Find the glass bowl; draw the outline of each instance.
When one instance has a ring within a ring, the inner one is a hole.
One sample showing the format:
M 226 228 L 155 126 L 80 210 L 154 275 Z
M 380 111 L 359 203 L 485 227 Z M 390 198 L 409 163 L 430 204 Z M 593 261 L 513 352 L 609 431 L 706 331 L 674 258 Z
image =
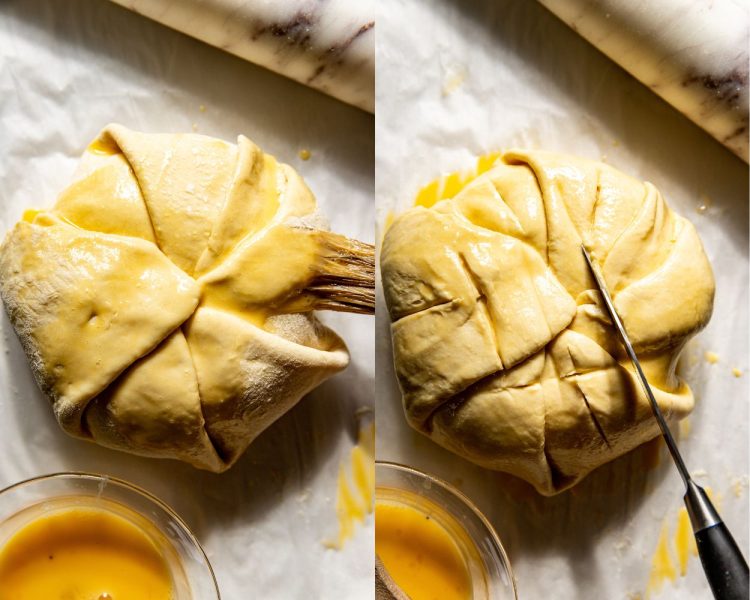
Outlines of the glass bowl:
M 517 600 L 515 580 L 505 551 L 492 525 L 465 495 L 446 482 L 410 467 L 390 462 L 376 461 L 376 502 L 404 505 L 424 513 L 437 521 L 451 536 L 456 543 L 470 571 L 473 590 L 473 600 Z
M 111 477 L 94 474 L 69 472 L 46 475 L 17 483 L 0 491 L 0 548 L 16 532 L 27 524 L 51 512 L 74 508 L 95 508 L 109 511 L 132 522 L 149 536 L 166 559 L 174 580 L 175 600 L 219 600 L 220 594 L 212 568 L 200 544 L 184 522 L 171 508 L 146 491 L 130 483 Z

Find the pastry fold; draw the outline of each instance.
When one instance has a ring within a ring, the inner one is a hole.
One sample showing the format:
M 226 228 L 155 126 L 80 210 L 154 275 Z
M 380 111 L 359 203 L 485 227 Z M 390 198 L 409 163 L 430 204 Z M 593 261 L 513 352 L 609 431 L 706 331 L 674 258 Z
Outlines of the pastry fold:
M 0 294 L 41 388 L 50 399 L 59 424 L 72 435 L 140 455 L 175 458 L 212 471 L 223 471 L 233 464 L 255 437 L 315 386 L 348 364 L 348 351 L 340 338 L 316 319 L 306 289 L 320 275 L 321 225 L 314 197 L 297 173 L 240 135 L 237 145 L 195 134 L 142 134 L 111 124 L 88 146 L 73 182 L 50 211 L 28 211 L 0 245 Z
M 685 342 L 710 320 L 715 286 L 712 271 L 693 225 L 670 210 L 655 186 L 635 180 L 605 164 L 552 153 L 513 151 L 503 154 L 490 170 L 474 179 L 455 196 L 428 208 L 416 207 L 399 216 L 385 234 L 381 255 L 383 288 L 391 319 L 395 364 L 408 423 L 443 446 L 480 465 L 523 477 L 542 494 L 553 494 L 570 487 L 595 468 L 658 435 L 658 427 L 610 323 L 579 246 L 584 242 L 599 265 L 664 414 L 671 418 L 683 418 L 695 404 L 690 389 L 674 375 L 677 358 Z

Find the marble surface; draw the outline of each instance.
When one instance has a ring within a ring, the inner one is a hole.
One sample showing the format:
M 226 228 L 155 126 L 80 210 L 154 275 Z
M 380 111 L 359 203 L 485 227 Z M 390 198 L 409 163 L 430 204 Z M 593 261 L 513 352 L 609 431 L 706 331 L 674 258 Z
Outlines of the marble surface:
M 469 170 L 479 155 L 514 147 L 565 152 L 600 160 L 658 187 L 672 208 L 695 224 L 714 269 L 717 287 L 713 319 L 686 349 L 680 370 L 695 391 L 698 403 L 687 424 L 679 429 L 679 443 L 687 464 L 701 485 L 709 485 L 720 500 L 720 512 L 748 556 L 748 417 L 750 389 L 748 334 L 748 165 L 613 62 L 538 3 L 512 0 L 381 0 L 378 10 L 376 156 L 379 236 L 393 215 L 412 205 L 419 188 L 445 172 Z M 690 554 L 683 576 L 677 563 L 675 535 L 683 488 L 663 444 L 647 445 L 594 471 L 575 488 L 547 499 L 516 478 L 483 469 L 447 451 L 407 425 L 394 372 L 388 316 L 381 301 L 376 321 L 377 455 L 381 459 L 407 463 L 448 480 L 469 496 L 492 521 L 509 555 L 521 599 L 704 600 L 711 596 L 698 559 Z M 662 531 L 675 572 L 674 578 L 652 578 L 652 562 Z M 710 350 L 719 360 L 712 365 L 704 355 Z
M 369 112 L 374 112 L 374 63 L 375 41 L 374 0 L 286 0 L 282 1 L 252 0 L 112 0 L 123 6 L 249 61 L 298 81 Z
M 537 0 L 591 43 L 744 160 L 748 162 L 748 78 L 750 31 L 750 4 L 742 0 L 658 0 Z

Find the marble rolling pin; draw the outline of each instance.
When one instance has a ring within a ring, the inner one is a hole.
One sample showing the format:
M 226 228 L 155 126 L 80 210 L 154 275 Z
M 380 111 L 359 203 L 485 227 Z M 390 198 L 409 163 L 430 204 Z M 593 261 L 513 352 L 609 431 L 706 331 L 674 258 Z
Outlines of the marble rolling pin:
M 744 160 L 748 162 L 748 46 L 750 34 L 750 10 L 746 1 L 738 0 L 537 0 L 543 5 L 600 50 Z
M 300 82 L 369 112 L 374 112 L 374 78 L 375 56 L 374 18 L 375 12 L 373 0 L 112 0 L 118 4 L 235 55 Z

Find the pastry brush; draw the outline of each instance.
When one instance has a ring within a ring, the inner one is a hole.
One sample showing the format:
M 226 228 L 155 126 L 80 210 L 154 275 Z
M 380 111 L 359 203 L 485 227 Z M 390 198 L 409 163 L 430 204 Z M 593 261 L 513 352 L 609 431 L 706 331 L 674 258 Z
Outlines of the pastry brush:
M 311 234 L 317 239 L 319 251 L 313 277 L 305 287 L 305 292 L 311 299 L 313 307 L 318 310 L 328 310 L 366 314 L 374 314 L 375 302 L 375 269 L 374 246 L 331 232 L 312 230 Z

